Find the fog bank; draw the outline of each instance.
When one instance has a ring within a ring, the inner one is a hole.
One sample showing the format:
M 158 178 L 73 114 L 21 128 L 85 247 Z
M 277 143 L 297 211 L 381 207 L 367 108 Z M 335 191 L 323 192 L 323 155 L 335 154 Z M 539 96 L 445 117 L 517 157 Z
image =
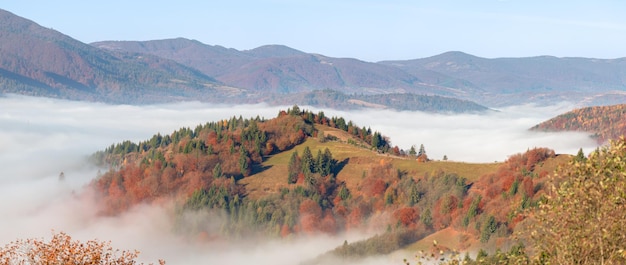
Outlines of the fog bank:
M 360 235 L 347 235 L 336 238 L 321 237 L 309 238 L 296 238 L 286 242 L 273 241 L 260 243 L 250 238 L 236 244 L 200 244 L 178 237 L 172 232 L 171 207 L 139 206 L 119 217 L 97 217 L 91 195 L 84 192 L 83 187 L 96 177 L 98 169 L 89 166 L 84 159 L 92 153 L 124 140 L 143 141 L 157 133 L 168 134 L 181 127 L 194 127 L 199 124 L 229 118 L 233 116 L 274 118 L 283 107 L 272 107 L 261 104 L 257 105 L 228 106 L 193 102 L 143 106 L 111 105 L 9 95 L 0 99 L 0 209 L 0 244 L 5 244 L 18 238 L 41 237 L 50 238 L 52 230 L 66 232 L 76 239 L 87 240 L 94 239 L 111 240 L 114 247 L 140 250 L 142 261 L 156 262 L 160 257 L 170 264 L 294 264 L 305 259 L 314 257 L 342 243 L 344 239 L 355 240 Z M 557 114 L 570 110 L 570 105 L 563 104 L 551 107 L 517 106 L 484 115 L 473 114 L 447 115 L 381 110 L 347 112 L 324 109 L 326 116 L 341 116 L 358 124 L 381 132 L 391 138 L 392 144 L 408 150 L 410 146 L 424 144 L 428 155 L 433 159 L 440 159 L 446 154 L 450 160 L 473 162 L 489 162 L 505 160 L 509 155 L 535 147 L 550 147 L 561 153 L 575 154 L 581 146 L 588 152 L 597 146 L 585 134 L 528 132 L 528 128 Z M 58 181 L 62 171 L 65 177 L 65 181 Z M 381 264 L 389 264 L 389 260 L 382 258 Z

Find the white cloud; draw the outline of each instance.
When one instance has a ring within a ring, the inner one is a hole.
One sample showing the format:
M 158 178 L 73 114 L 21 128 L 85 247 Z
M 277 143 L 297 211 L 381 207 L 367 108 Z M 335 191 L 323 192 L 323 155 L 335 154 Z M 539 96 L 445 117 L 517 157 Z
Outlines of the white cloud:
M 531 105 L 513 106 L 498 110 L 488 114 L 469 114 L 449 115 L 418 112 L 400 112 L 388 110 L 365 111 L 352 113 L 336 111 L 324 111 L 328 115 L 342 116 L 353 121 L 360 126 L 370 126 L 372 130 L 378 131 L 390 137 L 392 144 L 408 150 L 412 144 L 418 147 L 423 143 L 430 158 L 435 159 L 442 159 L 445 154 L 450 160 L 470 162 L 485 162 L 502 161 L 512 154 L 523 152 L 530 148 L 539 147 L 546 147 L 554 149 L 557 153 L 574 154 L 581 148 L 591 151 L 598 145 L 584 133 L 552 133 L 528 131 L 530 127 L 573 108 L 571 104 L 563 103 L 558 105 L 540 107 Z

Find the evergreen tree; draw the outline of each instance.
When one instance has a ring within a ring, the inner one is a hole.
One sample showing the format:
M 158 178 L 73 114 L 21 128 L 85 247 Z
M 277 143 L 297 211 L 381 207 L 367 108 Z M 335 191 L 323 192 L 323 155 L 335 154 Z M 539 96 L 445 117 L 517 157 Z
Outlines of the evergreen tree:
M 491 236 L 496 230 L 498 226 L 494 216 L 490 215 L 488 219 L 483 225 L 481 229 L 481 231 L 480 242 L 485 243 L 489 240 Z
M 372 139 L 372 144 L 371 142 L 372 147 L 376 149 L 380 149 L 380 147 L 384 146 L 384 141 L 380 133 L 378 132 L 374 132 Z
M 477 254 L 476 261 L 481 262 L 481 260 L 483 260 L 488 257 L 488 253 L 483 249 L 481 248 Z
M 432 227 L 432 217 L 430 209 L 426 209 L 424 213 L 420 216 L 420 221 L 427 227 Z
M 299 107 L 296 105 L 295 105 L 289 110 L 288 108 L 288 113 L 293 116 L 299 116 L 301 112 Z
M 310 174 L 315 172 L 315 162 L 310 149 L 307 145 L 303 150 L 302 161 L 302 170 L 305 175 Z
M 423 144 L 421 144 L 419 149 L 418 156 L 426 155 L 426 152 Z
M 302 170 L 301 161 L 298 155 L 297 151 L 294 151 L 291 156 L 289 161 L 288 168 L 288 183 L 291 184 L 295 184 L 297 181 L 298 174 L 303 171 Z
M 222 170 L 221 165 L 220 163 L 217 163 L 214 168 L 212 172 L 213 173 L 213 177 L 216 178 L 220 178 L 224 175 L 221 174 L 223 174 Z
M 410 149 L 409 154 L 411 156 L 416 156 L 417 152 L 416 153 L 415 145 L 412 145 Z
M 580 162 L 584 162 L 586 159 L 585 153 L 584 153 L 582 148 L 580 148 L 577 154 L 574 159 L 575 161 Z
M 349 195 L 349 190 L 347 189 L 345 185 L 342 185 L 339 191 L 338 195 L 342 200 L 346 200 L 348 199 L 350 194 Z
M 242 146 L 240 149 L 239 165 L 241 174 L 245 177 L 249 175 L 249 171 L 248 154 L 245 148 Z
M 322 153 L 321 165 L 318 165 L 319 171 L 319 173 L 323 176 L 327 176 L 331 174 L 334 167 L 334 161 L 332 155 L 332 154 L 328 148 L 325 148 L 323 155 Z
M 409 198 L 409 205 L 412 206 L 416 204 L 420 201 L 421 197 L 421 195 L 418 190 L 417 184 L 413 181 L 411 181 L 410 184 L 409 193 L 410 191 Z
M 323 155 L 321 149 L 318 149 L 315 160 L 315 170 L 312 172 L 316 173 L 320 173 L 320 175 L 324 176 L 321 172 L 325 162 L 323 160 Z

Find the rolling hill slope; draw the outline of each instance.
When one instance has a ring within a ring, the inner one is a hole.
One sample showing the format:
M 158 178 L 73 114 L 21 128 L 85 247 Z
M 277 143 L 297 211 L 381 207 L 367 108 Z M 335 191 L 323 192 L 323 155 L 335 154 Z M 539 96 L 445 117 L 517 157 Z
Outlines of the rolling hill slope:
M 599 143 L 604 143 L 610 140 L 616 140 L 626 135 L 626 105 L 622 104 L 621 105 L 601 106 L 589 107 L 577 109 L 571 111 L 557 116 L 532 127 L 531 130 L 550 131 L 580 131 L 590 133 L 591 137 L 596 138 Z
M 101 195 L 102 214 L 117 215 L 143 203 L 158 205 L 172 198 L 180 209 L 174 214 L 182 215 L 187 211 L 201 211 L 222 216 L 227 220 L 216 230 L 209 229 L 199 223 L 186 223 L 184 218 L 173 217 L 184 234 L 194 237 L 228 239 L 229 236 L 250 235 L 285 237 L 292 235 L 325 233 L 332 235 L 354 229 L 385 233 L 361 242 L 338 247 L 334 252 L 345 256 L 385 254 L 407 247 L 425 237 L 439 231 L 459 233 L 465 235 L 451 243 L 464 250 L 480 247 L 491 249 L 508 246 L 518 226 L 526 217 L 526 210 L 536 206 L 542 195 L 547 177 L 552 170 L 570 160 L 570 156 L 558 156 L 550 149 L 536 148 L 523 153 L 511 155 L 504 163 L 477 164 L 419 159 L 390 146 L 385 136 L 353 124 L 340 117 L 327 117 L 323 112 L 313 113 L 294 106 L 270 120 L 234 118 L 198 125 L 195 129 L 183 128 L 168 135 L 158 135 L 139 143 L 126 142 L 115 144 L 94 155 L 94 159 L 112 169 L 92 182 L 91 186 Z
M 3 26 L 0 30 L 0 92 L 85 100 L 135 103 L 182 99 L 188 97 L 211 93 L 218 95 L 220 83 L 196 70 L 179 64 L 173 61 L 150 55 L 121 52 L 109 52 L 80 42 L 54 30 L 42 27 L 33 22 L 0 9 L 0 22 Z
M 420 85 L 419 79 L 395 67 L 347 58 L 333 58 L 315 54 L 309 54 L 281 45 L 268 45 L 245 51 L 241 51 L 203 44 L 196 41 L 179 38 L 173 39 L 137 42 L 133 41 L 107 41 L 92 43 L 93 46 L 105 49 L 146 53 L 164 57 L 200 70 L 207 75 L 212 76 L 224 83 L 232 86 L 245 88 L 254 91 L 287 93 L 326 89 L 339 90 L 348 93 L 377 93 L 400 92 L 425 93 L 441 94 L 446 92 L 437 88 Z
M 548 56 L 543 56 L 523 58 L 500 58 L 490 59 L 478 57 L 460 52 L 449 52 L 438 55 L 420 59 L 400 61 L 386 61 L 381 63 L 399 67 L 410 73 L 417 75 L 430 71 L 439 75 L 426 80 L 434 81 L 438 84 L 443 84 L 467 91 L 478 89 L 485 92 L 479 102 L 489 102 L 493 105 L 500 104 L 518 104 L 521 98 L 533 102 L 553 102 L 561 100 L 571 100 L 582 101 L 581 104 L 606 104 L 610 102 L 623 102 L 624 96 L 621 92 L 626 89 L 626 58 L 612 59 L 568 58 L 560 58 Z M 611 100 L 602 95 L 606 93 L 616 96 Z

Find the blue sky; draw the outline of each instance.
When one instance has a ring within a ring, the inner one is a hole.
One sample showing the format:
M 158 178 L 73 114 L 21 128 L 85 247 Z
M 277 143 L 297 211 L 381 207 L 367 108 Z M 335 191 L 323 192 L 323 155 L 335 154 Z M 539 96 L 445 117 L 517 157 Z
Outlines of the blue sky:
M 204 43 L 245 50 L 268 44 L 283 44 L 303 51 L 337 57 L 350 57 L 368 61 L 424 58 L 448 51 L 461 51 L 486 58 L 549 55 L 563 57 L 617 58 L 626 56 L 626 1 L 610 0 L 579 1 L 533 0 L 414 1 L 392 0 L 383 1 L 365 0 L 321 0 L 299 1 L 275 0 L 243 1 L 239 0 L 217 1 L 165 1 L 159 0 L 147 1 L 22 0 L 3 2 L 1 8 L 87 43 L 102 40 L 148 40 L 181 37 L 198 40 Z

